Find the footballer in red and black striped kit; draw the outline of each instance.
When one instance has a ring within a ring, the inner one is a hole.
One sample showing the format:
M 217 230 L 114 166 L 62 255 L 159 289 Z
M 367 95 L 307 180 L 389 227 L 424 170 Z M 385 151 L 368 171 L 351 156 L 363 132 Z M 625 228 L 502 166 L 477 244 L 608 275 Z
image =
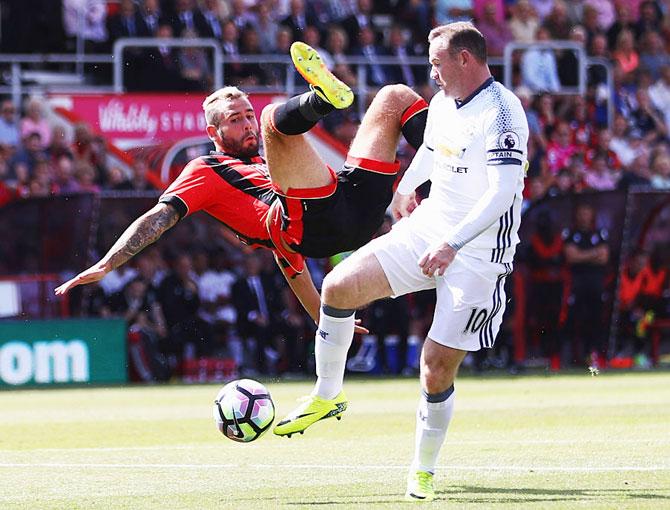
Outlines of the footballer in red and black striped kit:
M 343 168 L 337 172 L 327 166 L 303 135 L 334 108 L 347 108 L 353 101 L 352 91 L 327 70 L 314 50 L 301 43 L 295 43 L 291 50 L 294 64 L 310 84 L 312 91 L 264 108 L 260 125 L 247 95 L 236 87 L 225 87 L 208 96 L 203 103 L 209 137 L 217 151 L 192 160 L 161 196 L 157 205 L 134 222 L 99 262 L 58 288 L 56 292 L 62 294 L 74 286 L 96 281 L 153 242 L 182 218 L 198 211 L 205 211 L 231 229 L 244 243 L 272 250 L 291 287 L 309 314 L 316 320 L 319 314 L 320 299 L 304 263 L 304 257 L 324 257 L 360 247 L 368 241 L 382 222 L 393 193 L 393 186 L 399 167 L 395 155 L 400 133 L 417 149 L 421 144 L 427 116 L 427 103 L 405 85 L 386 86 L 377 93 L 360 126 Z M 265 147 L 265 158 L 259 155 L 261 132 Z

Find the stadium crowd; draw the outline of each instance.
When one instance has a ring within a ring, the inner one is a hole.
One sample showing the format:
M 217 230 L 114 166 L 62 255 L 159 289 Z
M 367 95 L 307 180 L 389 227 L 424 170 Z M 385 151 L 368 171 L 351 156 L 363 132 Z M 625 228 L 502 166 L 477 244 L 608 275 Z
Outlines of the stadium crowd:
M 355 87 L 358 74 L 347 56 L 367 57 L 368 88 L 396 82 L 408 83 L 429 100 L 434 92 L 424 69 L 406 65 L 406 57 L 427 55 L 427 34 L 434 25 L 472 18 L 487 40 L 491 57 L 500 57 L 506 44 L 569 40 L 583 46 L 588 56 L 606 59 L 613 72 L 613 90 L 609 90 L 601 66 L 589 67 L 585 95 L 562 95 L 561 88 L 576 86 L 576 54 L 568 50 L 557 51 L 538 46 L 514 58 L 514 87 L 526 110 L 530 131 L 526 207 L 546 197 L 638 187 L 670 190 L 670 10 L 665 2 L 630 0 L 382 0 L 139 0 L 41 1 L 38 9 L 30 2 L 2 2 L 2 47 L 8 53 L 75 52 L 77 35 L 84 39 L 86 53 L 109 53 L 113 42 L 122 37 L 155 37 L 157 48 L 128 53 L 128 90 L 208 91 L 212 85 L 212 70 L 205 51 L 197 48 L 183 49 L 160 46 L 160 39 L 204 37 L 217 39 L 229 60 L 223 69 L 227 83 L 247 87 L 284 84 L 286 66 L 277 64 L 242 64 L 234 61 L 238 55 L 287 54 L 290 43 L 300 39 L 319 49 L 327 63 L 342 80 Z M 124 314 L 133 332 L 155 339 L 152 345 L 173 359 L 212 354 L 224 349 L 248 369 L 275 372 L 308 371 L 310 324 L 293 298 L 287 294 L 266 254 L 248 254 L 227 237 L 214 249 L 196 235 L 177 252 L 157 246 L 144 254 L 130 268 L 118 271 L 93 293 L 87 293 L 82 313 L 97 315 Z M 0 205 L 15 199 L 107 190 L 153 190 L 146 178 L 147 163 L 139 157 L 129 169 L 107 158 L 106 142 L 84 125 L 77 125 L 71 140 L 61 126 L 49 124 L 41 98 L 28 98 L 20 105 L 7 98 L 0 102 Z M 522 255 L 531 268 L 532 291 L 557 297 L 537 312 L 536 328 L 543 331 L 544 355 L 555 357 L 562 332 L 553 317 L 564 317 L 558 324 L 573 324 L 565 315 L 565 273 L 572 273 L 572 285 L 582 277 L 583 286 L 572 290 L 584 299 L 602 294 L 607 275 L 616 270 L 611 259 L 602 255 L 585 267 L 564 247 L 571 243 L 583 251 L 574 234 L 595 229 L 592 219 L 582 226 L 550 225 L 552 218 L 544 218 L 545 226 Z M 374 365 L 392 372 L 416 369 L 415 350 L 430 320 L 430 297 L 419 296 L 403 302 L 383 302 L 368 308 L 368 321 L 380 338 L 363 338 L 359 354 L 351 360 L 350 369 L 372 370 Z M 660 312 L 658 301 L 668 293 L 668 261 L 657 254 L 663 244 L 659 241 L 652 253 L 635 253 L 626 268 L 621 289 L 621 305 L 638 353 L 645 353 L 643 321 Z M 358 121 L 353 110 L 332 115 L 323 126 L 345 143 L 350 140 Z M 585 350 L 601 358 L 605 351 L 605 325 L 601 331 L 588 331 Z M 334 261 L 312 261 L 314 274 L 323 274 Z M 387 355 L 381 364 L 371 363 L 378 343 Z M 378 56 L 396 56 L 398 65 L 379 65 Z M 109 77 L 92 69 L 88 71 L 91 84 Z M 408 147 L 400 147 L 400 157 L 407 163 L 412 154 Z M 631 283 L 644 268 L 647 285 Z M 614 118 L 608 119 L 608 105 L 613 104 Z M 49 36 L 27 37 L 38 32 Z

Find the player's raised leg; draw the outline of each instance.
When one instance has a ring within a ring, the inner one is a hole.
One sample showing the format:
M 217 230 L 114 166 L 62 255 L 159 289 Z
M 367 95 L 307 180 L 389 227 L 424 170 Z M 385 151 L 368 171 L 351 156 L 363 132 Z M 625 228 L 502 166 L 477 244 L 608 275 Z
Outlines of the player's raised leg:
M 267 163 L 272 181 L 285 193 L 294 190 L 317 189 L 333 184 L 334 176 L 305 137 L 301 136 L 319 122 L 322 118 L 335 109 L 347 108 L 353 101 L 354 95 L 350 88 L 338 79 L 326 68 L 317 52 L 304 43 L 296 42 L 291 46 L 291 56 L 296 68 L 310 85 L 311 91 L 292 98 L 288 102 L 266 106 L 261 115 L 261 123 L 265 146 Z
M 391 290 L 384 273 L 373 254 L 360 250 L 336 267 L 324 283 L 318 331 L 315 340 L 317 382 L 311 395 L 275 427 L 274 434 L 287 435 L 303 431 L 315 422 L 328 417 L 339 416 L 346 408 L 346 398 L 342 389 L 347 353 L 353 338 L 356 309 L 374 300 L 389 296 Z M 416 149 L 422 143 L 427 113 L 427 103 L 410 88 L 403 85 L 390 85 L 384 87 L 378 92 L 368 110 L 350 147 L 347 164 L 365 171 L 388 173 L 397 171 L 396 161 L 396 150 L 401 132 Z M 392 186 L 392 180 L 388 180 L 388 186 Z M 359 285 L 363 281 L 367 281 L 367 285 Z
M 349 157 L 392 163 L 396 160 L 396 154 L 399 138 L 401 133 L 416 150 L 421 145 L 426 124 L 428 104 L 414 91 L 405 85 L 399 84 L 383 86 L 375 96 L 363 119 L 349 150 Z

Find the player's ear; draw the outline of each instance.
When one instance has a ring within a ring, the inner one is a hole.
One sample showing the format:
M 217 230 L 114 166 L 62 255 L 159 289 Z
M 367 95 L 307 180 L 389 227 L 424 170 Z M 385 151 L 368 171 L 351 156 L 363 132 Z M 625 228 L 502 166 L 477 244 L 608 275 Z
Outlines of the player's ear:
M 209 124 L 206 127 L 206 131 L 208 136 L 212 141 L 216 141 L 216 140 L 219 135 L 217 128 L 213 125 Z

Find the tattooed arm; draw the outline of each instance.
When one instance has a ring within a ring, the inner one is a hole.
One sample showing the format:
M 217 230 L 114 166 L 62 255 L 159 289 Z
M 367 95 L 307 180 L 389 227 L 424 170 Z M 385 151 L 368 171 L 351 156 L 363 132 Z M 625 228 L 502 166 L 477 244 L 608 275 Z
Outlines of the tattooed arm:
M 106 274 L 123 264 L 147 246 L 153 243 L 166 231 L 176 224 L 179 220 L 179 214 L 173 206 L 164 203 L 160 203 L 134 221 L 126 230 L 103 258 L 95 264 L 67 282 L 55 289 L 56 295 L 62 295 L 75 286 L 91 283 L 101 280 Z

